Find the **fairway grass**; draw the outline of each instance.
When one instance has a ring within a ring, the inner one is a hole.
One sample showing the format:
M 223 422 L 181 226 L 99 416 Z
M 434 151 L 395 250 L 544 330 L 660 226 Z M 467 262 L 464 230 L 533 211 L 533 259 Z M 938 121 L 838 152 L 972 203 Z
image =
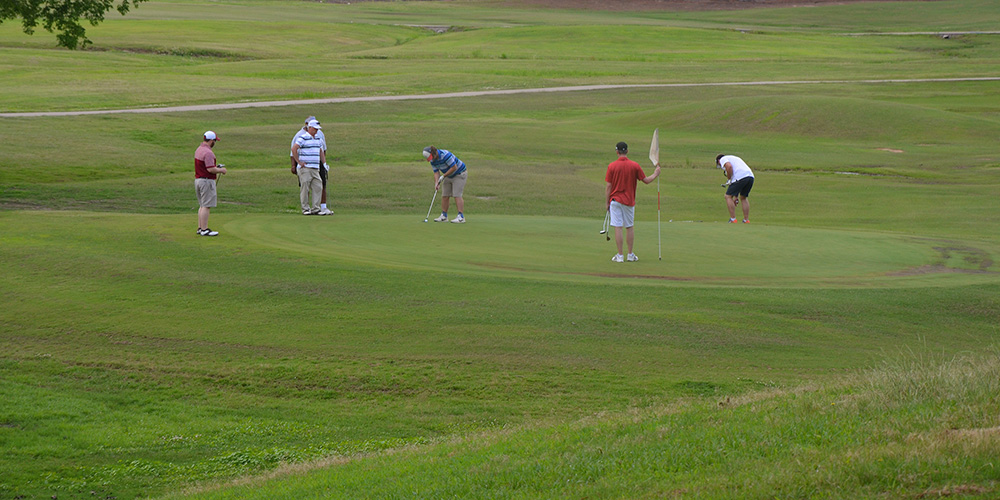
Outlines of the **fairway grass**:
M 610 83 L 690 83 L 694 86 L 280 106 L 266 108 L 57 117 L 0 118 L 0 499 L 277 498 L 995 498 L 1000 491 L 997 351 L 1000 340 L 1000 153 L 1000 80 L 916 81 L 923 78 L 999 77 L 1000 35 L 878 35 L 899 31 L 1000 30 L 1000 3 L 990 0 L 883 2 L 724 12 L 643 12 L 537 9 L 487 1 L 334 3 L 262 0 L 149 2 L 89 30 L 93 51 L 55 50 L 52 34 L 25 36 L 14 23 L 0 24 L 0 111 L 92 110 L 329 97 L 394 96 Z M 637 186 L 635 263 L 611 263 L 616 246 L 598 233 L 605 213 L 605 169 L 623 140 L 649 174 L 649 135 L 658 128 L 663 169 L 657 184 Z M 302 217 L 296 178 L 288 173 L 288 142 L 309 114 L 321 118 L 329 145 L 331 217 Z M 464 225 L 424 222 L 434 177 L 419 153 L 428 144 L 447 148 L 468 164 Z M 220 133 L 215 152 L 227 167 L 209 223 L 219 237 L 197 237 L 191 158 L 205 129 Z M 755 171 L 750 224 L 729 224 L 714 158 L 719 153 L 739 154 Z M 716 83 L 776 80 L 813 83 L 739 86 Z

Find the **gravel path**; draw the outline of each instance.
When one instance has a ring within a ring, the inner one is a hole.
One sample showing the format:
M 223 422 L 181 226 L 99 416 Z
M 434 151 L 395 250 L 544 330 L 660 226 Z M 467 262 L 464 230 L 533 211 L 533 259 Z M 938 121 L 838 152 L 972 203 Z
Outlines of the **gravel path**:
M 328 104 L 359 102 L 421 100 L 536 93 L 571 92 L 623 89 L 704 87 L 793 85 L 818 84 L 895 84 L 986 81 L 1000 81 L 1000 77 L 969 77 L 964 78 L 888 79 L 838 80 L 812 80 L 762 81 L 701 83 L 590 85 L 556 87 L 474 91 L 428 94 L 327 98 L 296 100 L 246 102 L 219 104 L 120 109 L 77 111 L 23 112 L 0 113 L 0 117 L 8 118 L 27 117 L 50 117 L 92 115 L 162 113 L 180 113 L 198 111 L 223 110 L 285 106 Z

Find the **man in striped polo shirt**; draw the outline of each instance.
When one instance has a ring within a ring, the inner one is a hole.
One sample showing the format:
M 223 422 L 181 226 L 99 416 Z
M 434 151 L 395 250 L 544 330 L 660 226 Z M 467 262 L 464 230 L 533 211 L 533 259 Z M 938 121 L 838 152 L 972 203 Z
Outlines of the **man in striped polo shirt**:
M 467 178 L 466 165 L 451 152 L 428 145 L 423 151 L 424 158 L 431 163 L 435 178 L 435 190 L 442 189 L 442 214 L 433 221 L 438 222 L 447 221 L 450 198 L 455 198 L 458 215 L 449 222 L 456 223 L 465 223 L 463 193 Z
M 329 210 L 327 204 L 327 186 L 329 174 L 329 165 L 324 162 L 323 167 L 319 170 L 323 186 L 320 205 L 321 210 L 319 215 L 332 215 L 333 211 Z M 309 122 L 318 119 L 314 116 L 310 116 L 304 120 L 304 124 L 296 133 L 293 137 L 290 148 L 295 147 L 295 140 L 299 135 L 306 134 Z M 297 163 L 292 153 L 290 151 L 291 169 L 291 173 L 297 176 Z M 321 129 L 316 136 L 323 142 L 323 150 L 326 151 L 327 147 L 324 134 Z
M 298 135 L 292 148 L 292 156 L 295 160 L 300 184 L 300 200 L 304 215 L 317 215 L 321 213 L 320 203 L 322 191 L 322 180 L 319 172 L 326 160 L 323 140 L 317 135 L 321 128 L 319 121 L 313 120 L 306 125 L 306 131 Z

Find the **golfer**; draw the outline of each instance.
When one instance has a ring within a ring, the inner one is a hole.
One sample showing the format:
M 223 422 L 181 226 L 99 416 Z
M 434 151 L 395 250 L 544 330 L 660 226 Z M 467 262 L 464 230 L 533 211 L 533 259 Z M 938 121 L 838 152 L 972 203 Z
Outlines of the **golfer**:
M 749 213 L 750 209 L 748 198 L 754 182 L 753 173 L 746 163 L 739 156 L 719 154 L 716 159 L 716 165 L 723 170 L 728 180 L 725 198 L 730 217 L 729 223 L 737 223 L 735 208 L 737 204 L 741 205 L 743 214 L 743 223 L 749 223 Z
M 637 181 L 641 180 L 646 184 L 653 182 L 660 174 L 660 167 L 658 163 L 652 175 L 646 176 L 639 164 L 627 158 L 628 148 L 626 142 L 620 142 L 615 146 L 619 158 L 608 165 L 606 176 L 606 198 L 607 208 L 610 213 L 610 226 L 615 227 L 615 239 L 617 247 L 617 254 L 612 258 L 612 262 L 638 261 L 638 257 L 633 253 L 635 196 Z M 623 256 L 623 227 L 625 227 L 628 252 L 627 257 Z
M 196 176 L 195 183 L 196 194 L 199 202 L 197 234 L 203 236 L 217 236 L 219 233 L 208 228 L 208 220 L 210 213 L 210 208 L 217 206 L 217 199 L 216 182 L 218 174 L 226 174 L 227 170 L 221 165 L 217 165 L 215 156 L 212 150 L 219 139 L 214 131 L 206 131 L 203 135 L 203 141 L 197 149 L 195 155 L 195 172 Z
M 326 151 L 323 147 L 325 141 L 319 138 L 318 134 L 321 129 L 319 122 L 312 119 L 306 126 L 306 130 L 296 137 L 292 146 L 292 156 L 296 164 L 298 177 L 300 185 L 300 200 L 304 215 L 320 215 L 321 211 L 320 204 L 322 192 L 322 181 L 320 171 L 324 168 Z
M 435 182 L 435 192 L 440 188 L 442 192 L 442 214 L 433 220 L 437 222 L 448 221 L 448 213 L 450 198 L 455 197 L 458 215 L 449 222 L 456 223 L 465 223 L 463 193 L 467 178 L 466 165 L 451 152 L 428 145 L 423 151 L 424 158 L 431 163 L 434 172 Z
M 322 183 L 322 191 L 320 203 L 320 211 L 317 215 L 332 215 L 333 211 L 329 210 L 327 204 L 327 185 L 329 174 L 329 165 L 324 162 L 323 167 L 319 170 Z M 308 125 L 310 121 L 316 120 L 316 116 L 308 116 L 305 120 L 303 127 L 294 134 L 290 147 L 294 148 L 296 139 L 303 134 L 307 134 Z M 291 173 L 297 176 L 297 163 L 294 156 L 294 153 L 290 152 L 291 166 Z M 321 129 L 318 133 L 318 138 L 323 142 L 322 147 L 325 152 L 327 147 L 324 134 Z

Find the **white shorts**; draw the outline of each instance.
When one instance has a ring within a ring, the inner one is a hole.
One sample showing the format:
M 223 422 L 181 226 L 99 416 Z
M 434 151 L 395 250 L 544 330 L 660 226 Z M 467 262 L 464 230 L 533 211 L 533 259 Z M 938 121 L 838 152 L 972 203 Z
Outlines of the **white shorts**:
M 634 223 L 634 206 L 626 206 L 615 201 L 611 201 L 610 206 L 610 227 L 624 227 L 626 228 L 633 227 Z

